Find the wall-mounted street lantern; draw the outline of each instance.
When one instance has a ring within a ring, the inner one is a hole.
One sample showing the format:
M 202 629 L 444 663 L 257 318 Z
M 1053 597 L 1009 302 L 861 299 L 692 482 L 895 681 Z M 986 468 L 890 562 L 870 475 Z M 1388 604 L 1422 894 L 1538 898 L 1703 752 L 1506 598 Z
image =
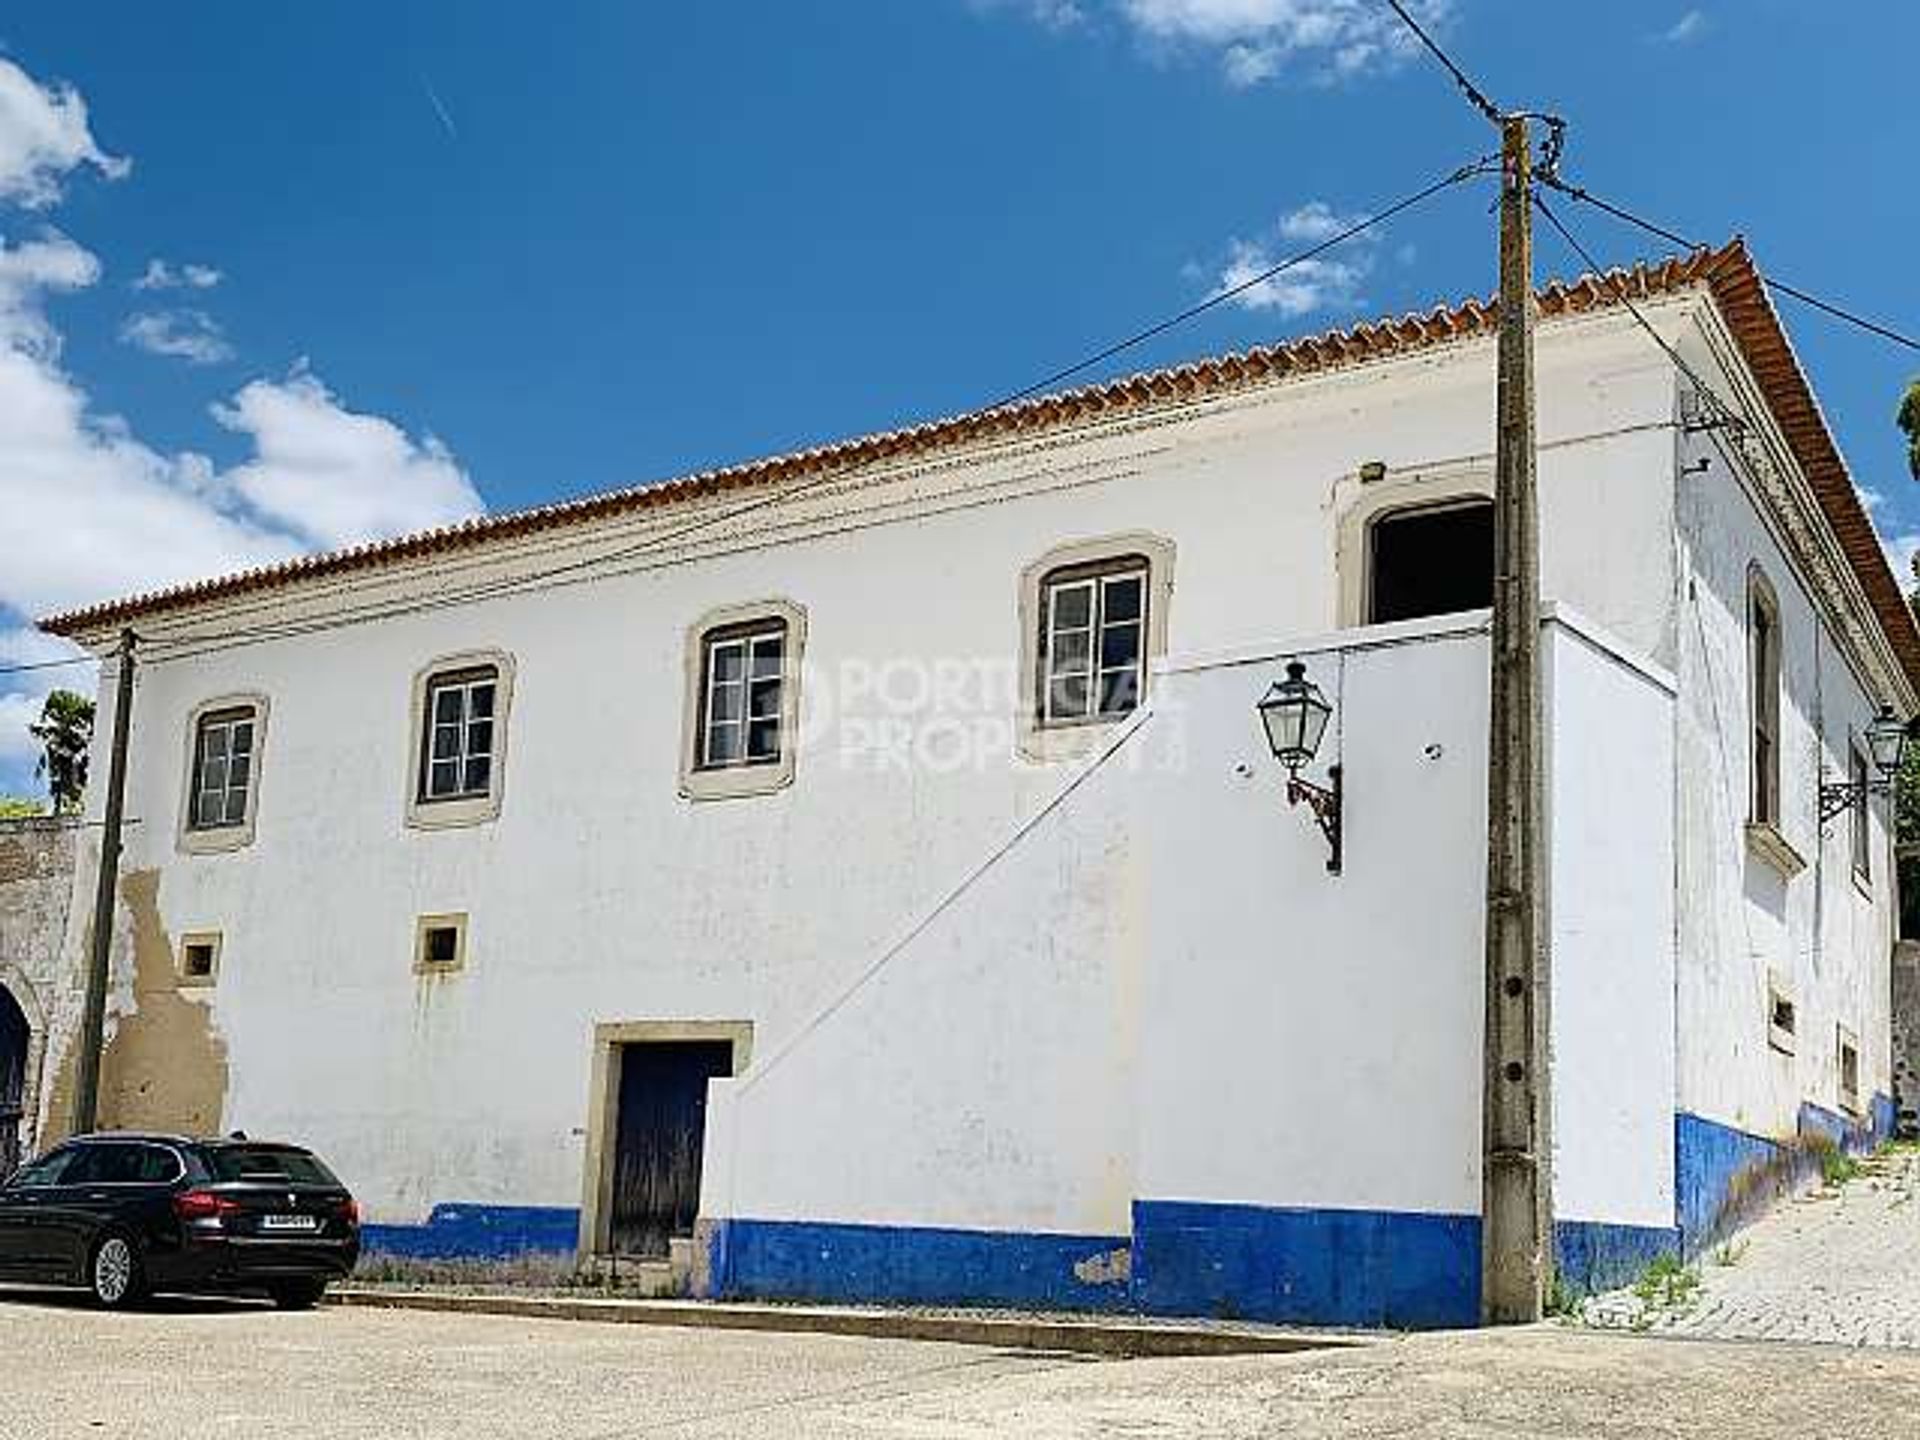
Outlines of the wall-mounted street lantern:
M 1912 727 L 1900 720 L 1890 705 L 1883 705 L 1874 721 L 1866 728 L 1865 735 L 1870 761 L 1877 774 L 1864 781 L 1825 781 L 1819 787 L 1819 817 L 1823 827 L 1836 815 L 1863 802 L 1867 795 L 1883 795 L 1889 793 L 1902 763 Z
M 1289 805 L 1308 804 L 1332 851 L 1326 868 L 1330 874 L 1340 874 L 1342 857 L 1341 832 L 1342 786 L 1340 765 L 1329 766 L 1329 784 L 1324 787 L 1301 778 L 1299 771 L 1315 757 L 1333 709 L 1317 685 L 1306 679 L 1305 665 L 1297 660 L 1286 665 L 1286 679 L 1275 682 L 1256 706 L 1274 757 L 1288 770 L 1287 797 Z

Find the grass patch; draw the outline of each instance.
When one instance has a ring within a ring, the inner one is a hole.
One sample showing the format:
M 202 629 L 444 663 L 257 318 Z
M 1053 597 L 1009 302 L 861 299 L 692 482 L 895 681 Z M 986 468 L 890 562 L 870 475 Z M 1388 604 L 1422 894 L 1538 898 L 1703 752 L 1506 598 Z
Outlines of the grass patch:
M 1695 1302 L 1701 1281 L 1697 1270 L 1672 1255 L 1662 1255 L 1651 1261 L 1631 1288 L 1641 1307 L 1634 1327 L 1638 1329 L 1648 1329 L 1657 1319 L 1685 1313 Z

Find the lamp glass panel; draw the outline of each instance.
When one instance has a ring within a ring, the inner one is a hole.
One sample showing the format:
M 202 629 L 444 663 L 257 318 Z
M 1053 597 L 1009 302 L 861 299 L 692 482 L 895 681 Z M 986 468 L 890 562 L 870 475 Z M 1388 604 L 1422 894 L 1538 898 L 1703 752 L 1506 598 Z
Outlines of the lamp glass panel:
M 1906 738 L 1905 729 L 1898 720 L 1884 715 L 1868 728 L 1866 738 L 1875 766 L 1884 774 L 1890 774 L 1900 769 Z

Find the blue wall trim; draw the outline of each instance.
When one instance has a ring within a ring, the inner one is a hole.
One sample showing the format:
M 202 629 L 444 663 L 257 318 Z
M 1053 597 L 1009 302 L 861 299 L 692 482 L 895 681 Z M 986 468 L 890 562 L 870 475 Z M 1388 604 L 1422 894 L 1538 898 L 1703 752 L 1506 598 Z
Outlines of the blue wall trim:
M 1081 1310 L 1127 1309 L 1126 1237 L 1020 1233 L 855 1224 L 730 1219 L 714 1223 L 708 1238 L 708 1259 L 715 1298 L 805 1300 L 836 1302 L 888 1301 L 916 1304 L 999 1304 Z
M 1477 1216 L 1405 1212 L 1280 1208 L 1164 1201 L 1137 1201 L 1134 1206 L 1134 1301 L 1145 1312 L 1174 1315 L 1210 1315 L 1275 1322 L 1406 1328 L 1466 1326 L 1478 1323 L 1480 1275 L 1480 1224 Z
M 575 1253 L 580 1215 L 576 1208 L 512 1206 L 448 1203 L 434 1206 L 425 1224 L 365 1224 L 362 1229 L 362 1248 L 369 1253 L 421 1259 L 501 1259 L 532 1253 Z
M 1679 1227 L 1645 1227 L 1606 1222 L 1558 1221 L 1554 1226 L 1557 1275 L 1564 1285 L 1576 1294 L 1588 1295 L 1623 1286 L 1635 1280 L 1652 1260 L 1663 1254 L 1677 1254 L 1682 1246 Z

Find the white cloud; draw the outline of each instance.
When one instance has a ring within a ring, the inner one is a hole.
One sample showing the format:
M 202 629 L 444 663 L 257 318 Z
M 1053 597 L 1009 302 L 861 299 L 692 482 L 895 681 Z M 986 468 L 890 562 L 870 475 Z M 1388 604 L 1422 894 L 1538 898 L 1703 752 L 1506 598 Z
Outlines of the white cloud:
M 479 497 L 445 446 L 431 434 L 416 440 L 388 419 L 344 409 L 317 376 L 299 368 L 283 382 L 253 381 L 213 412 L 222 425 L 251 439 L 256 458 L 221 477 L 259 517 L 311 544 L 335 547 L 441 524 L 479 512 Z
M 1698 38 L 1706 32 L 1709 27 L 1708 17 L 1699 9 L 1689 9 L 1671 26 L 1655 38 L 1670 44 L 1683 44 Z
M 1375 0 L 1028 0 L 1019 7 L 1053 29 L 1089 27 L 1100 16 L 1126 28 L 1153 50 L 1169 54 L 1196 53 L 1216 59 L 1228 84 L 1246 88 L 1291 72 L 1323 80 L 1344 79 L 1401 59 L 1417 44 L 1389 8 Z M 1409 8 L 1424 26 L 1437 26 L 1449 16 L 1453 0 L 1412 0 Z M 1071 17 L 1068 26 L 1060 23 L 1062 13 Z
M 1272 237 L 1253 241 L 1236 238 L 1230 241 L 1225 261 L 1214 272 L 1190 267 L 1202 274 L 1215 273 L 1214 295 L 1237 290 L 1232 302 L 1249 310 L 1274 312 L 1287 319 L 1322 311 L 1348 310 L 1361 302 L 1360 289 L 1373 267 L 1379 243 L 1379 231 L 1368 231 L 1326 254 L 1302 261 L 1269 279 L 1256 279 L 1285 258 L 1275 241 L 1283 241 L 1288 254 L 1327 240 L 1358 223 L 1362 217 L 1342 215 L 1325 202 L 1314 199 L 1283 216 L 1274 227 Z
M 177 266 L 163 259 L 152 258 L 141 275 L 132 283 L 136 291 L 157 291 L 175 289 L 207 290 L 217 286 L 223 278 L 222 272 L 216 268 L 199 263 L 187 263 Z
M 0 200 L 37 208 L 59 200 L 63 178 L 78 167 L 91 166 L 109 178 L 119 179 L 130 171 L 130 161 L 107 154 L 92 136 L 85 102 L 74 88 L 62 85 L 42 86 L 11 60 L 0 58 Z
M 202 365 L 218 363 L 231 359 L 234 351 L 217 322 L 204 311 L 189 308 L 134 313 L 124 321 L 119 333 L 122 342 L 156 355 L 184 360 L 191 364 Z
M 1914 568 L 1916 556 L 1920 556 L 1920 533 L 1909 532 L 1904 534 L 1882 537 L 1881 544 L 1887 560 L 1903 592 L 1912 592 L 1920 583 Z

